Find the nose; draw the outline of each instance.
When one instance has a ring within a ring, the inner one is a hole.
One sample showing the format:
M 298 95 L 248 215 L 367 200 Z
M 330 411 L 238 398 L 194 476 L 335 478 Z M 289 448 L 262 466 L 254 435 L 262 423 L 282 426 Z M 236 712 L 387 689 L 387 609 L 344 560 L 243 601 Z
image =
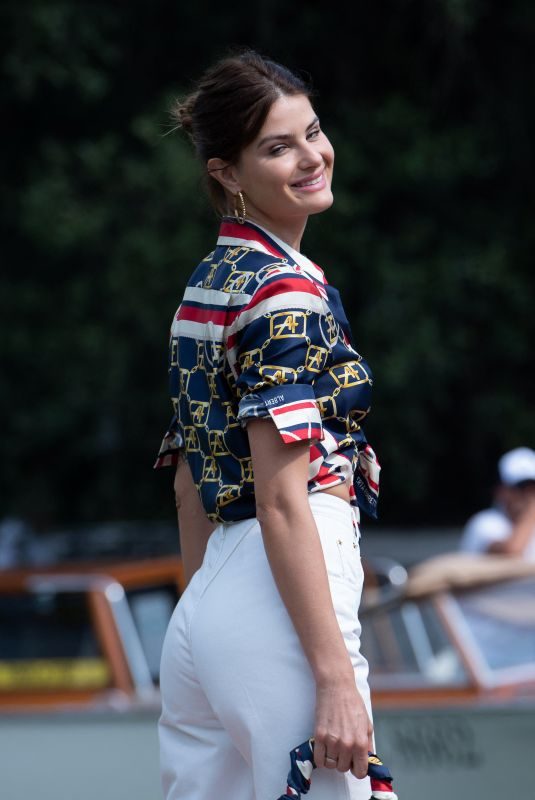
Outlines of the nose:
M 308 167 L 310 169 L 311 167 L 316 168 L 322 165 L 324 161 L 324 159 L 316 143 L 305 140 L 302 145 L 301 149 L 299 166 L 303 169 Z

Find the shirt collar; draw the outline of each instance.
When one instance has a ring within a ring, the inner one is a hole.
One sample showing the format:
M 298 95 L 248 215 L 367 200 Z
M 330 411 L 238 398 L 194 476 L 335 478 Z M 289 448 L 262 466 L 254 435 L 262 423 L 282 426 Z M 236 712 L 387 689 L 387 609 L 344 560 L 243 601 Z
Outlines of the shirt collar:
M 231 217 L 223 217 L 220 228 L 217 242 L 217 246 L 242 246 L 257 250 L 289 261 L 305 272 L 316 281 L 322 284 L 327 284 L 323 271 L 319 266 L 264 227 L 247 220 L 242 224 L 238 223 Z

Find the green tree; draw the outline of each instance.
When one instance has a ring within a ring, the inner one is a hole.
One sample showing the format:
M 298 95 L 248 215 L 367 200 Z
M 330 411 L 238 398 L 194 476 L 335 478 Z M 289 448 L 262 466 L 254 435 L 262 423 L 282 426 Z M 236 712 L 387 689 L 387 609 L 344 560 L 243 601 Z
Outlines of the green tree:
M 188 141 L 170 132 L 166 111 L 173 95 L 188 90 L 203 68 L 230 45 L 250 44 L 296 69 L 311 73 L 317 90 L 316 106 L 336 149 L 335 204 L 329 214 L 310 221 L 303 246 L 341 290 L 359 349 L 371 361 L 377 387 L 367 433 L 383 464 L 381 520 L 390 523 L 459 522 L 486 500 L 497 456 L 512 445 L 535 442 L 530 390 L 534 328 L 531 257 L 534 241 L 533 141 L 535 9 L 525 0 L 492 9 L 476 0 L 412 1 L 354 5 L 349 16 L 326 13 L 324 4 L 257 0 L 245 15 L 206 1 L 195 6 L 156 0 L 151 5 L 30 0 L 4 3 L 1 10 L 3 126 L 2 192 L 3 264 L 0 310 L 3 323 L 0 410 L 7 423 L 1 438 L 2 492 L 0 511 L 40 512 L 59 522 L 109 518 L 171 518 L 170 475 L 152 474 L 151 465 L 170 412 L 166 391 L 166 346 L 169 325 L 190 270 L 213 246 L 218 222 L 202 195 L 200 173 Z

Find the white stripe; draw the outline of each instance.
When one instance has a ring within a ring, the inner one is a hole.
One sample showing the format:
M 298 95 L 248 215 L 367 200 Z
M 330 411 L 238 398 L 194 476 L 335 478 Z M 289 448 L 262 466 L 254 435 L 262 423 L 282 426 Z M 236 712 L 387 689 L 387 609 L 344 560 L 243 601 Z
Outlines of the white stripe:
M 275 415 L 272 409 L 268 409 L 277 428 L 281 430 L 299 425 L 303 427 L 310 424 L 321 425 L 321 419 L 318 408 L 314 407 L 280 413 Z M 286 431 L 290 434 L 292 431 Z
M 235 237 L 223 236 L 219 236 L 217 240 L 217 245 L 221 246 L 242 247 L 255 250 L 271 256 L 275 255 L 256 239 L 242 239 Z
M 342 456 L 336 454 L 332 454 L 328 457 L 319 457 L 310 462 L 309 467 L 309 480 L 315 480 L 322 466 L 326 467 L 334 477 L 338 476 L 345 479 L 349 483 L 353 483 L 353 474 L 351 462 Z M 323 446 L 325 441 L 320 441 L 317 446 Z M 324 426 L 323 431 L 326 436 L 328 432 Z M 335 467 L 339 467 L 338 471 Z
M 332 453 L 323 460 L 323 465 L 329 469 L 339 467 L 339 471 L 342 475 L 346 475 L 352 476 L 353 473 L 351 461 L 336 453 Z
M 315 398 L 314 399 L 310 397 L 308 392 L 306 392 L 306 396 L 293 400 L 289 400 L 273 407 L 273 413 L 276 415 L 282 415 L 297 410 L 302 410 L 311 409 L 319 411 Z M 306 384 L 302 384 L 303 388 L 313 388 Z M 302 407 L 299 409 L 295 409 L 294 406 L 298 404 Z
M 282 262 L 275 262 L 272 264 L 268 264 L 263 267 L 261 271 L 263 275 L 259 281 L 259 287 L 263 285 L 265 281 L 277 276 L 284 275 L 289 275 L 303 277 L 303 273 L 296 271 L 295 266 Z M 310 276 L 305 276 L 308 281 Z
M 324 431 L 325 435 L 319 446 L 325 449 L 327 455 L 335 452 L 338 448 L 338 442 L 336 438 L 326 429 Z
M 229 334 L 233 334 L 242 329 L 249 324 L 269 312 L 296 310 L 301 311 L 311 311 L 321 315 L 327 312 L 323 299 L 313 294 L 301 292 L 285 292 L 263 300 L 257 305 L 249 309 L 246 309 L 234 320 L 229 329 Z
M 212 322 L 205 323 L 192 321 L 184 319 L 178 320 L 175 319 L 171 327 L 171 337 L 178 337 L 192 338 L 202 341 L 215 341 L 222 342 L 225 328 L 221 325 L 216 325 Z
M 300 278 L 304 278 L 312 284 L 323 298 L 327 300 L 327 294 L 323 283 L 319 283 L 312 278 L 305 270 L 299 270 L 294 266 L 280 262 L 270 265 L 266 265 L 259 271 L 258 275 L 262 274 L 258 280 L 258 290 L 269 280 L 275 277 L 286 275 L 296 276 Z
M 202 340 L 214 340 L 225 341 L 227 336 L 238 332 L 255 320 L 262 317 L 264 313 L 291 310 L 305 311 L 309 310 L 319 314 L 325 314 L 325 307 L 322 299 L 314 294 L 299 292 L 286 292 L 266 299 L 252 308 L 244 310 L 226 330 L 224 326 L 209 322 L 205 323 L 182 319 L 173 321 L 171 328 L 171 336 L 177 336 L 182 335 L 191 338 L 198 338 Z
M 247 304 L 253 296 L 245 293 L 235 293 L 225 292 L 220 290 L 195 286 L 188 286 L 185 291 L 184 296 L 184 302 L 192 301 L 206 305 L 218 305 L 225 308 L 232 304 Z

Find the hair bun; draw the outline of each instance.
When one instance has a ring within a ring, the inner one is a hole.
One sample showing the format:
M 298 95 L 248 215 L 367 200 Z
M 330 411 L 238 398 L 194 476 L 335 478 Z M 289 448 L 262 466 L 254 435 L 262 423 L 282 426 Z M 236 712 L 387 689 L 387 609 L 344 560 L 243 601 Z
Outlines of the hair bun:
M 181 100 L 175 100 L 170 109 L 170 116 L 175 126 L 182 129 L 191 136 L 193 131 L 193 119 L 194 107 L 198 97 L 198 93 L 194 93 Z
M 207 168 L 210 159 L 217 158 L 230 164 L 236 164 L 241 153 L 258 135 L 273 104 L 279 97 L 301 95 L 311 98 L 311 89 L 304 80 L 285 67 L 262 56 L 247 47 L 244 51 L 224 57 L 208 68 L 196 82 L 192 91 L 174 100 L 168 109 L 173 131 L 183 130 L 193 144 L 196 154 L 202 165 L 207 188 L 214 206 L 221 215 L 226 214 L 231 200 L 225 188 Z

